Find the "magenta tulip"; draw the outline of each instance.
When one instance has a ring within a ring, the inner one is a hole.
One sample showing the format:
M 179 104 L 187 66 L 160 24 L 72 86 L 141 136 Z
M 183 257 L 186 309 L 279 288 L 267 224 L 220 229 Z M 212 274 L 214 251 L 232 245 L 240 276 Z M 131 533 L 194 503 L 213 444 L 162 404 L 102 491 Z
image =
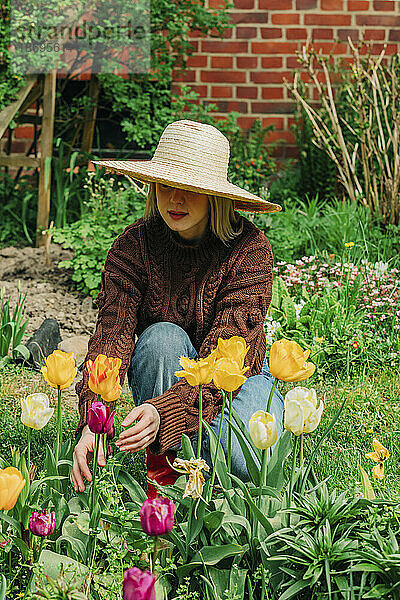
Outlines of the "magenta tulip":
M 150 571 L 142 571 L 136 567 L 127 569 L 124 573 L 123 588 L 123 600 L 156 600 L 155 589 L 155 577 Z
M 31 516 L 29 519 L 29 527 L 32 533 L 37 536 L 44 537 L 50 535 L 54 532 L 55 528 L 55 511 L 48 512 L 44 509 L 41 513 L 37 511 L 32 512 Z
M 93 401 L 88 411 L 88 424 L 89 428 L 93 433 L 98 434 L 107 434 L 112 437 L 113 432 L 114 428 L 113 423 L 116 410 L 111 413 L 109 407 L 102 403 L 98 401 Z
M 141 507 L 140 514 L 141 525 L 144 532 L 151 536 L 155 536 L 165 534 L 170 532 L 174 525 L 174 518 L 175 506 L 173 502 L 167 498 L 163 497 L 158 497 L 151 499 L 146 499 Z

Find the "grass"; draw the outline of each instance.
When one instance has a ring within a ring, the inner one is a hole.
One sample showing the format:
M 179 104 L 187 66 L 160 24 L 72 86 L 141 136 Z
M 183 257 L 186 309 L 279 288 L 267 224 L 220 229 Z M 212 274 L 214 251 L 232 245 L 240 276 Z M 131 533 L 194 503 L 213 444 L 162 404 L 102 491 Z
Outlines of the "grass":
M 378 374 L 350 379 L 340 378 L 334 381 L 318 380 L 317 375 L 308 381 L 298 384 L 316 388 L 318 397 L 323 399 L 326 407 L 319 427 L 315 433 L 305 435 L 305 458 L 311 452 L 340 406 L 342 400 L 346 397 L 346 405 L 335 427 L 323 444 L 315 465 L 316 474 L 321 479 L 329 478 L 328 485 L 330 489 L 347 490 L 355 494 L 361 491 L 358 463 L 362 465 L 370 476 L 377 496 L 400 501 L 400 373 L 390 368 Z M 0 373 L 0 427 L 3 434 L 0 439 L 0 457 L 9 459 L 11 446 L 26 447 L 27 431 L 20 421 L 20 400 L 26 393 L 47 392 L 55 401 L 56 392 L 47 386 L 40 374 L 19 366 L 10 365 Z M 364 457 L 365 453 L 372 451 L 372 437 L 376 437 L 391 453 L 385 464 L 385 479 L 381 482 L 372 480 L 372 467 L 376 464 Z M 40 467 L 43 463 L 46 444 L 51 444 L 56 432 L 54 419 L 40 432 L 34 431 L 32 437 L 32 458 Z M 73 438 L 78 421 L 78 413 L 75 403 L 67 399 L 63 408 L 64 436 Z M 145 451 L 132 455 L 131 473 L 143 486 L 145 482 Z M 116 425 L 119 434 L 119 424 L 132 407 L 129 392 L 124 392 L 118 406 Z M 294 384 L 279 383 L 280 390 L 284 395 Z

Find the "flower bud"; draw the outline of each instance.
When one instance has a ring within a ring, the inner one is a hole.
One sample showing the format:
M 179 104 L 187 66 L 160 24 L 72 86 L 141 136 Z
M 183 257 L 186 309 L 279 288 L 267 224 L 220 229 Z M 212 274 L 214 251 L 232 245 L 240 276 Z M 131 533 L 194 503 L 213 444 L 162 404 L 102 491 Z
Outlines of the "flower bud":
M 109 407 L 98 401 L 93 401 L 88 411 L 88 426 L 91 431 L 96 434 L 102 434 L 106 433 L 108 437 L 112 434 L 114 428 L 113 426 L 113 422 L 116 411 L 111 412 Z
M 261 410 L 255 412 L 252 416 L 249 423 L 249 432 L 252 440 L 256 447 L 260 449 L 266 449 L 274 445 L 277 440 L 277 428 L 275 416 Z
M 167 498 L 163 497 L 155 497 L 157 498 L 145 500 L 141 508 L 140 513 L 141 526 L 144 532 L 151 536 L 155 536 L 165 534 L 170 532 L 174 525 L 174 518 L 175 506 L 173 502 Z
M 29 527 L 32 533 L 37 536 L 44 537 L 50 535 L 54 532 L 55 528 L 55 511 L 48 512 L 44 509 L 41 514 L 37 511 L 32 512 L 31 516 L 29 519 Z
M 156 600 L 155 589 L 155 577 L 150 571 L 142 571 L 136 567 L 127 569 L 124 573 L 123 588 L 123 600 Z

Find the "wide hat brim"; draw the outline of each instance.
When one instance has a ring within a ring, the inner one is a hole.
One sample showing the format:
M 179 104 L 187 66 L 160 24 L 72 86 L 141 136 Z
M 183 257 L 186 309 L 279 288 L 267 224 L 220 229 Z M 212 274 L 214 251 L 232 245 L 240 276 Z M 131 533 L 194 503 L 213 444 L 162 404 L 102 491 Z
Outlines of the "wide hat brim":
M 279 205 L 269 202 L 226 180 L 212 178 L 206 173 L 199 175 L 188 169 L 186 173 L 182 166 L 178 168 L 167 161 L 164 162 L 152 159 L 147 161 L 113 160 L 90 161 L 94 164 L 104 167 L 107 171 L 116 172 L 144 182 L 158 182 L 182 189 L 231 199 L 235 201 L 235 209 L 248 212 L 261 213 L 279 212 L 283 208 Z

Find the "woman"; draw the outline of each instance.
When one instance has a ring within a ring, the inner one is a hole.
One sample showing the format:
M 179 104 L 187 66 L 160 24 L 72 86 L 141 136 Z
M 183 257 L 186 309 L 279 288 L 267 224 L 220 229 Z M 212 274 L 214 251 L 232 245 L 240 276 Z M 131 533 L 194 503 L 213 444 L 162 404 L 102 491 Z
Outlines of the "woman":
M 233 209 L 254 212 L 277 212 L 280 208 L 227 181 L 229 143 L 225 136 L 213 126 L 182 119 L 167 126 L 151 161 L 94 161 L 103 166 L 151 184 L 144 216 L 129 226 L 115 241 L 107 256 L 102 276 L 102 290 L 96 300 L 99 311 L 95 334 L 90 338 L 87 359 L 94 359 L 99 353 L 121 358 L 120 378 L 122 384 L 126 375 L 136 405 L 121 424 L 126 427 L 116 443 L 120 450 L 134 452 L 146 448 L 148 476 L 161 484 L 172 483 L 178 475 L 167 464 L 166 457 L 172 460 L 179 448 L 182 434 L 186 433 L 197 447 L 198 419 L 198 387 L 192 388 L 186 381 L 175 376 L 180 356 L 205 357 L 216 347 L 219 337 L 242 336 L 250 347 L 245 360 L 247 381 L 233 394 L 233 406 L 246 425 L 255 410 L 264 409 L 273 380 L 267 366 L 264 322 L 271 297 L 273 258 L 269 242 L 263 233 Z M 87 372 L 84 368 L 84 378 L 75 386 L 79 396 L 80 421 L 76 434 L 83 433 L 74 451 L 74 462 L 71 477 L 76 491 L 84 491 L 83 475 L 90 482 L 91 474 L 87 464 L 88 454 L 93 452 L 94 436 L 87 427 L 87 409 L 95 398 L 88 387 Z M 221 417 L 222 392 L 212 383 L 203 387 L 203 417 L 217 433 Z M 234 433 L 232 439 L 232 473 L 248 481 L 246 463 Z M 283 398 L 276 390 L 270 408 L 277 418 L 278 432 L 282 432 Z M 204 432 L 201 454 L 210 465 L 209 436 Z M 227 427 L 224 419 L 221 442 L 225 452 L 227 447 Z M 98 463 L 104 466 L 104 457 L 101 450 Z

